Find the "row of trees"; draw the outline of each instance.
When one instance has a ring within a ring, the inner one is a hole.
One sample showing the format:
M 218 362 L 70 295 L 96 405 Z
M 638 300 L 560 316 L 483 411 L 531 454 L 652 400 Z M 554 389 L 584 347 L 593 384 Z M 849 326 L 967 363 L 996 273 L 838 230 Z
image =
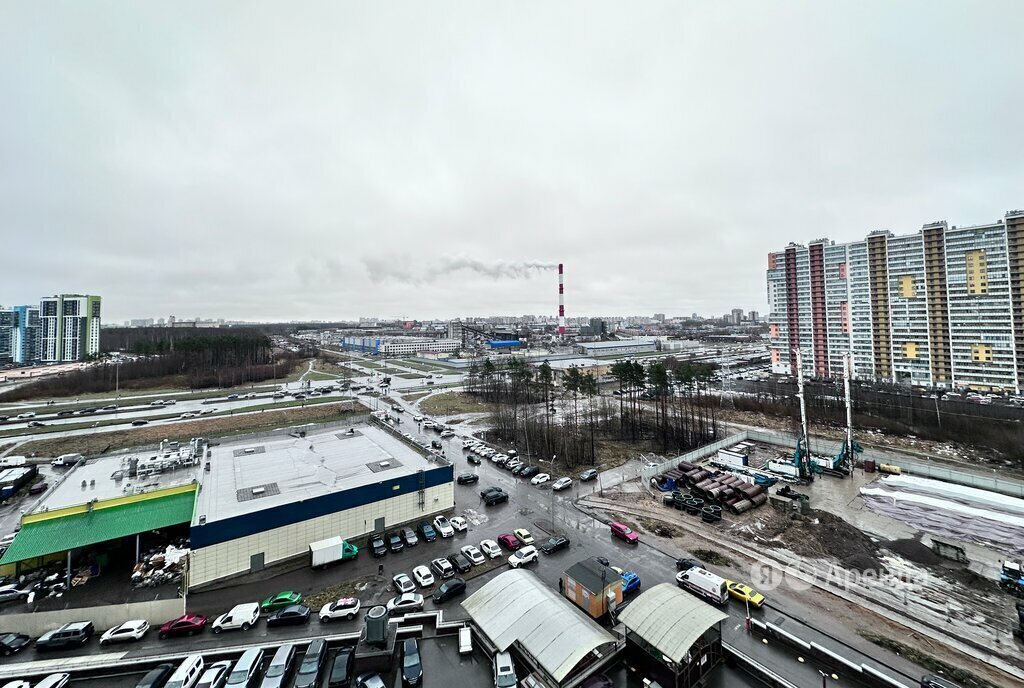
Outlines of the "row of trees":
M 167 333 L 165 340 L 141 335 L 130 342 L 130 350 L 139 357 L 121 363 L 99 362 L 79 370 L 43 378 L 0 395 L 0 400 L 11 401 L 50 396 L 56 397 L 111 392 L 118 388 L 146 388 L 154 385 L 187 386 L 193 389 L 234 386 L 287 377 L 299 360 L 300 353 L 274 351 L 269 337 L 255 331 L 244 331 L 239 333 L 200 335 L 193 330 L 185 337 L 169 328 L 152 328 Z
M 623 361 L 611 366 L 609 373 L 617 382 L 617 403 L 601 393 L 599 382 L 593 373 L 570 367 L 556 374 L 547 361 L 533 368 L 521 358 L 512 357 L 500 368 L 488 359 L 482 365 L 472 364 L 468 372 L 467 385 L 469 393 L 478 395 L 492 404 L 492 421 L 495 434 L 525 452 L 557 457 L 569 468 L 596 463 L 598 443 L 603 440 L 624 441 L 642 447 L 664 452 L 683 451 L 716 439 L 718 427 L 707 387 L 713 368 L 670 360 L 645 366 L 637 361 Z

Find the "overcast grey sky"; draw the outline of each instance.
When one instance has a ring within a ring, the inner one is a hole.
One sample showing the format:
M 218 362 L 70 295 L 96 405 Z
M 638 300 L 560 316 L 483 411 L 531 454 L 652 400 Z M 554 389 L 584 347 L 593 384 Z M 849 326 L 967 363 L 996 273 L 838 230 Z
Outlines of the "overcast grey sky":
M 0 301 L 6 305 L 65 290 L 102 294 L 106 320 L 161 316 L 269 319 L 555 313 L 557 276 L 550 270 L 515 265 L 566 263 L 566 314 L 721 313 L 734 306 L 765 311 L 764 272 L 767 251 L 822 236 L 849 241 L 880 227 L 908 233 L 937 218 L 963 225 L 992 221 L 1024 203 L 1024 50 L 1013 32 L 1024 17 L 1024 2 L 1005 2 L 764 2 L 301 2 L 53 2 L 7 0 L 0 5 L 0 201 L 4 238 Z

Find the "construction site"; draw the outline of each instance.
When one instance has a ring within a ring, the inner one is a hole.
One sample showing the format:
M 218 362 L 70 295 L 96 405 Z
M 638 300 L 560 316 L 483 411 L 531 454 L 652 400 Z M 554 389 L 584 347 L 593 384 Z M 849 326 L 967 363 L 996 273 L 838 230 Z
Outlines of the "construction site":
M 742 569 L 736 573 L 768 597 L 784 594 L 791 599 L 824 592 L 839 599 L 818 603 L 865 639 L 887 648 L 937 659 L 934 668 L 963 685 L 999 685 L 1024 674 L 1024 582 L 1019 561 L 1024 554 L 1024 483 L 1010 474 L 942 457 L 863 447 L 849 419 L 843 440 L 810 435 L 806 409 L 801 405 L 801 432 L 794 434 L 764 429 L 744 429 L 679 457 L 648 457 L 638 479 L 580 499 L 581 508 L 615 515 L 654 537 L 681 538 L 707 546 L 702 552 Z M 876 632 L 874 621 L 880 617 L 903 632 L 904 644 Z M 800 639 L 776 635 L 800 653 Z

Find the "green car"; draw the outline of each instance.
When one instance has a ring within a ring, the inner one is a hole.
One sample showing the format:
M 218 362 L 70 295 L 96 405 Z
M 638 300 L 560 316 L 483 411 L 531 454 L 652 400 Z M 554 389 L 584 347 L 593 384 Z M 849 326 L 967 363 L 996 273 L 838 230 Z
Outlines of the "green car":
M 290 591 L 284 591 L 265 599 L 261 604 L 261 611 L 266 612 L 275 611 L 288 606 L 300 604 L 303 598 L 301 593 Z

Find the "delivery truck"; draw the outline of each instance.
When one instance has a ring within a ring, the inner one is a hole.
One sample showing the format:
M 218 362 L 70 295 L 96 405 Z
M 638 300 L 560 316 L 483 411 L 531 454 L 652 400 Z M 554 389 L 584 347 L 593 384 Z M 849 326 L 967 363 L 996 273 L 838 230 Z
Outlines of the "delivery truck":
M 349 543 L 340 537 L 337 536 L 309 544 L 311 558 L 311 567 L 316 568 L 322 568 L 335 563 L 355 559 L 358 554 L 358 547 Z

